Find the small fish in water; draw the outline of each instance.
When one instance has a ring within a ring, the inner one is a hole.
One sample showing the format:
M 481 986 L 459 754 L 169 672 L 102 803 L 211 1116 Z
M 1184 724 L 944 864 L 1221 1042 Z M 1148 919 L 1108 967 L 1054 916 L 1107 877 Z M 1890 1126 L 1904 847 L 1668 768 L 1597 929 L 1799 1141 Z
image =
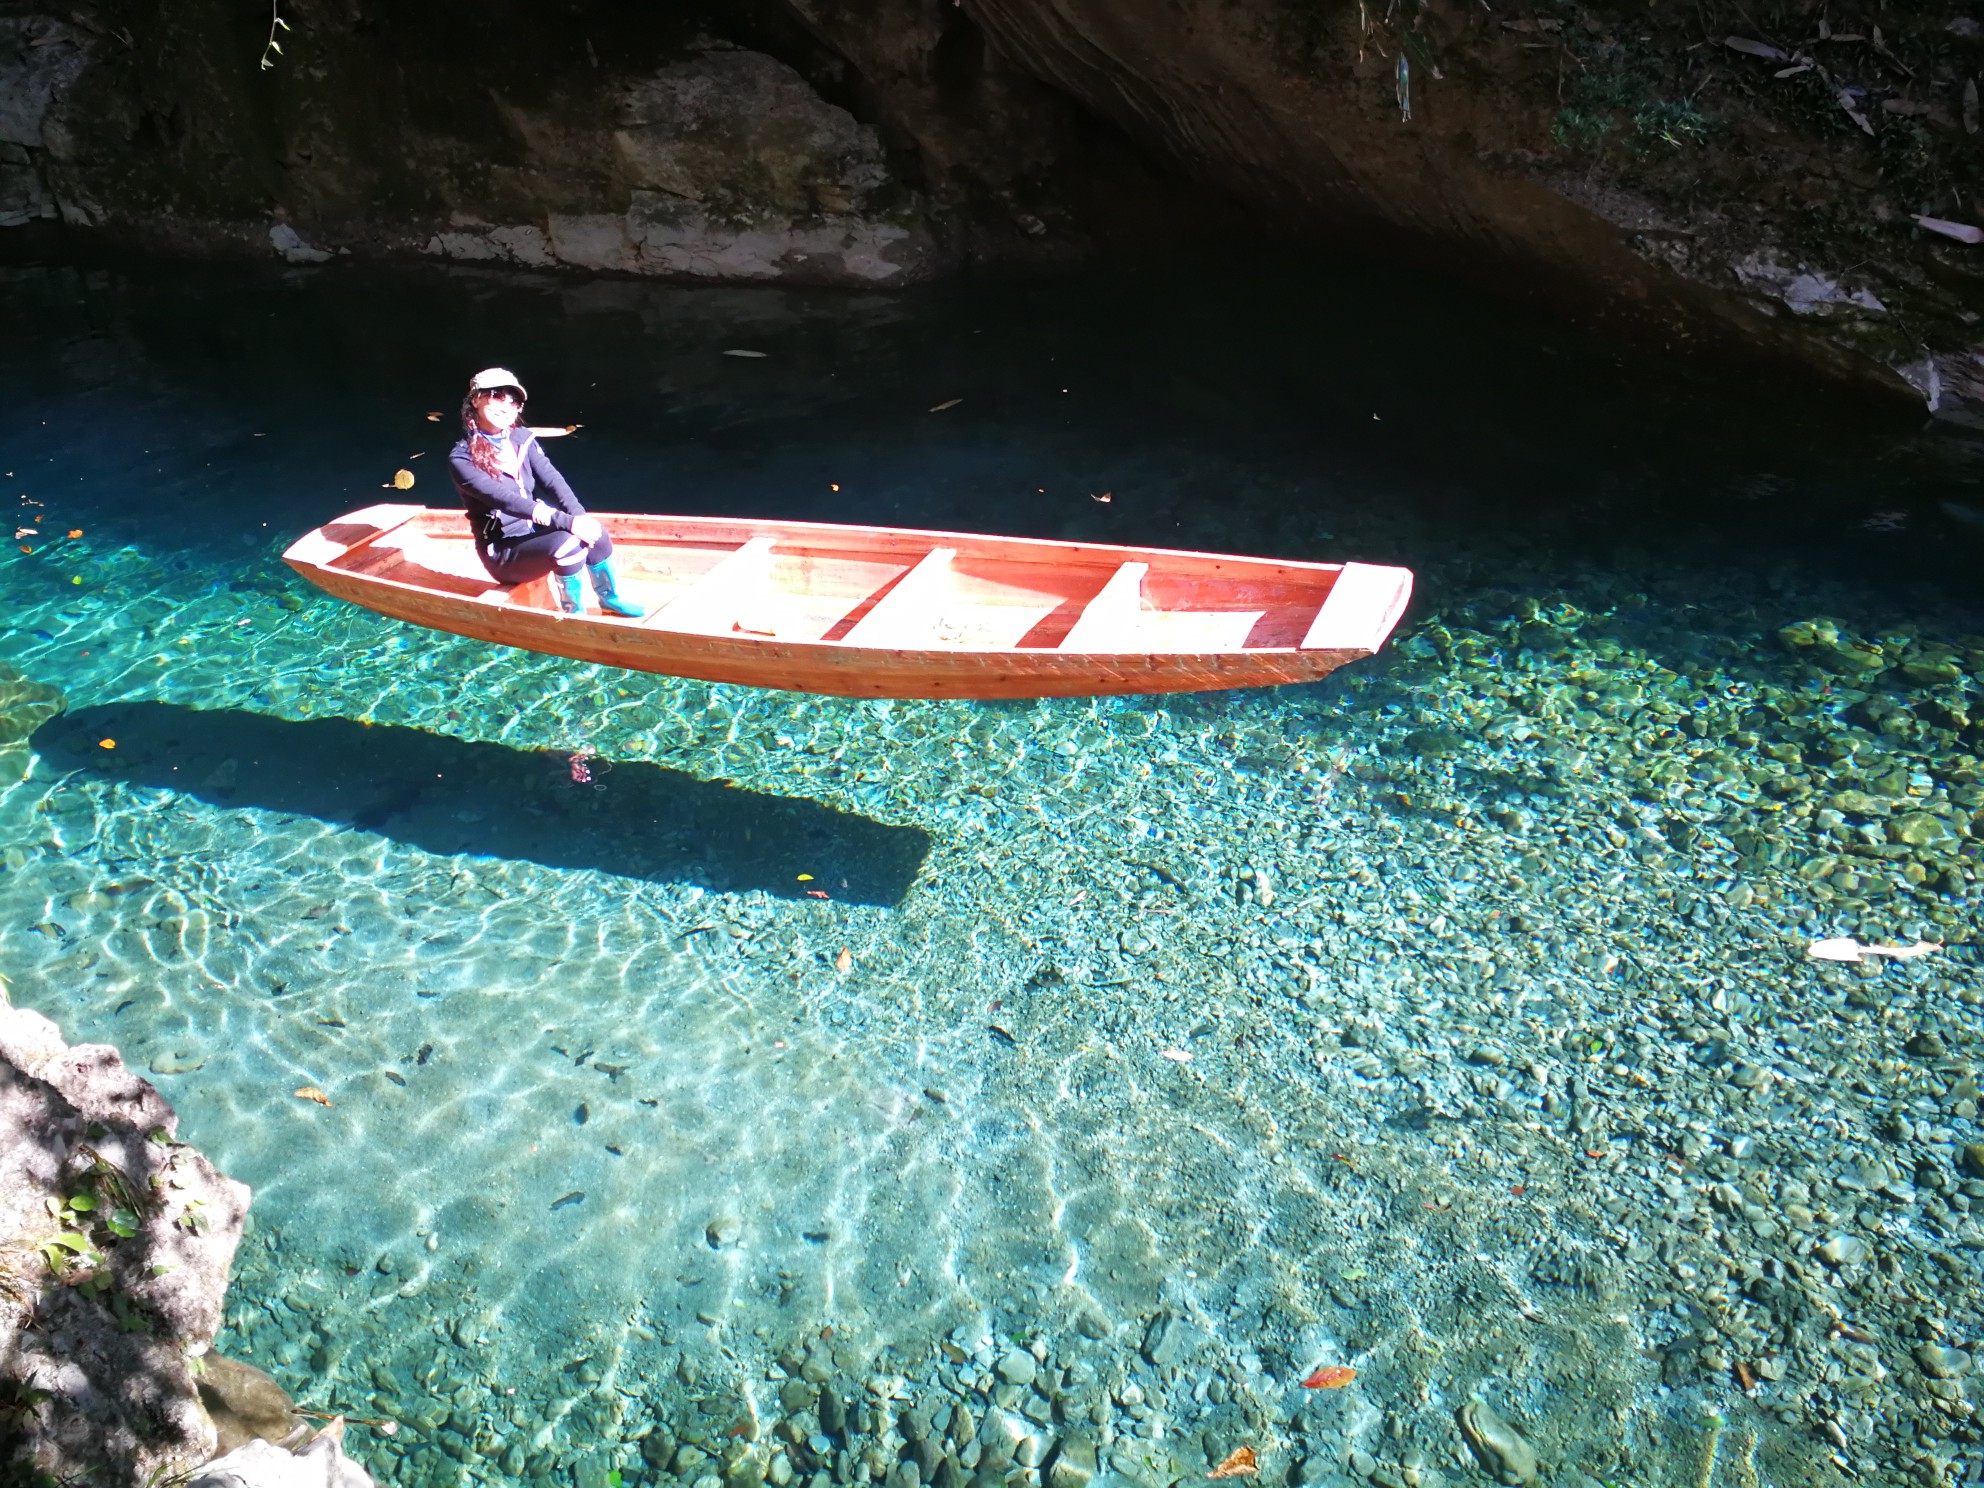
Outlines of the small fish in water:
M 570 778 L 576 784 L 593 784 L 593 778 L 589 763 L 594 753 L 589 746 L 583 746 L 570 756 L 569 765 Z
M 627 1066 L 594 1061 L 592 1068 L 596 1071 L 607 1075 L 610 1081 L 616 1080 L 626 1072 Z
M 387 1070 L 383 1073 L 386 1079 L 397 1086 L 404 1088 L 407 1084 L 406 1079 L 395 1071 Z
M 1230 1453 L 1216 1468 L 1207 1475 L 1209 1479 L 1216 1480 L 1239 1476 L 1255 1475 L 1258 1471 L 1256 1455 L 1252 1448 L 1243 1446 Z
M 1331 1389 L 1340 1388 L 1355 1380 L 1357 1373 L 1355 1369 L 1344 1366 L 1325 1366 L 1319 1368 L 1300 1382 L 1304 1389 Z
M 417 1050 L 416 1065 L 423 1066 L 428 1063 L 435 1051 L 435 1046 L 430 1043 L 425 1043 Z
M 559 1198 L 548 1207 L 554 1212 L 560 1209 L 579 1204 L 585 1199 L 586 1195 L 584 1191 L 573 1191 Z

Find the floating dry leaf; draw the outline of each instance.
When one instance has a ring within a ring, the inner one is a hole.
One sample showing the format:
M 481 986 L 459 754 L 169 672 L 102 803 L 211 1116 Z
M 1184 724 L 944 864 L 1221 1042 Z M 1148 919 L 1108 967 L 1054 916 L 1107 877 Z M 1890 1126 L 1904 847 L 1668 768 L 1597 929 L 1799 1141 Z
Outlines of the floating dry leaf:
M 1323 1366 L 1301 1381 L 1302 1387 L 1308 1389 L 1332 1389 L 1344 1387 L 1356 1378 L 1357 1370 L 1346 1366 Z
M 99 741 L 99 747 L 108 750 L 113 749 L 117 746 L 115 740 L 111 738 L 105 738 Z
M 1230 1453 L 1207 1477 L 1212 1480 L 1253 1475 L 1258 1472 L 1256 1454 L 1251 1447 L 1243 1446 Z
M 931 407 L 928 411 L 932 413 L 944 411 L 959 405 L 963 400 L 959 398 L 952 398 Z
M 402 490 L 411 489 L 415 483 L 415 476 L 409 469 L 401 468 L 395 472 L 391 482 L 392 487 Z
M 1836 94 L 1836 100 L 1842 110 L 1870 137 L 1876 134 L 1871 120 L 1857 107 L 1851 94 L 1842 88 Z
M 540 438 L 550 438 L 563 437 L 573 433 L 582 426 L 576 422 L 562 426 L 529 426 L 529 432 Z
M 726 349 L 722 354 L 732 357 L 752 359 L 765 359 L 769 354 L 762 351 L 737 348 L 739 349 Z
M 1775 46 L 1745 38 L 1731 35 L 1724 38 L 1724 45 L 1732 50 L 1767 60 L 1786 60 L 1787 54 Z
M 837 971 L 844 974 L 851 970 L 854 963 L 849 948 L 842 947 L 834 964 Z
M 69 530 L 66 535 L 70 539 L 80 539 L 84 534 L 84 530 L 79 528 Z
M 1113 493 L 1108 492 L 1097 494 L 1092 494 L 1091 499 L 1101 504 L 1110 504 L 1113 500 Z
M 1160 1057 L 1181 1064 L 1189 1064 L 1193 1057 L 1189 1052 L 1175 1048 L 1160 1051 Z
M 304 1086 L 294 1092 L 295 1097 L 316 1103 L 328 1108 L 332 1108 L 332 1102 L 324 1092 L 315 1086 Z

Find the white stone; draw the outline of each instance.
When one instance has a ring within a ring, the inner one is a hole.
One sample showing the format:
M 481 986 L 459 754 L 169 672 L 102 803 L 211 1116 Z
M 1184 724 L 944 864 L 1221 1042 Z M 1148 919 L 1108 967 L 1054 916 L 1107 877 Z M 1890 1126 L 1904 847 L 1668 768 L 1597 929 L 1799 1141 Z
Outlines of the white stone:
M 313 264 L 327 261 L 335 256 L 332 252 L 314 247 L 305 242 L 293 228 L 283 222 L 270 225 L 268 236 L 273 248 L 286 261 L 293 264 Z

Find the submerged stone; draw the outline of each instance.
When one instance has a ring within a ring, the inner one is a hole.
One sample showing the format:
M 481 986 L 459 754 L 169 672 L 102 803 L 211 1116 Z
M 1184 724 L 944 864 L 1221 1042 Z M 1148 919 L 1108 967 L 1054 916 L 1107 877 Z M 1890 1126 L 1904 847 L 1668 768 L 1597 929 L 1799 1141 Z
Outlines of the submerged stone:
M 1539 1465 L 1535 1452 L 1520 1434 L 1483 1402 L 1469 1399 L 1455 1415 L 1463 1437 L 1483 1467 L 1506 1486 L 1526 1484 L 1538 1477 Z
M 1917 848 L 1925 849 L 1954 847 L 1960 840 L 1949 824 L 1939 817 L 1926 812 L 1911 812 L 1889 821 L 1887 829 L 1890 841 Z
M 1914 1351 L 1914 1358 L 1923 1371 L 1932 1378 L 1940 1380 L 1954 1379 L 1970 1372 L 1973 1360 L 1970 1354 L 1960 1349 L 1925 1342 L 1918 1345 Z

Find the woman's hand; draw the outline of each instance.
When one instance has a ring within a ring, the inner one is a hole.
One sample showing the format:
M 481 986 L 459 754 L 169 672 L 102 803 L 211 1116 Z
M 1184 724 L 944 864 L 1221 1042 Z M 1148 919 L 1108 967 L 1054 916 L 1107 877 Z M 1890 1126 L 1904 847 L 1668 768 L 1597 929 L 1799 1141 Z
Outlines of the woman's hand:
M 604 534 L 603 528 L 597 519 L 589 515 L 582 514 L 572 518 L 570 531 L 582 542 L 589 546 L 599 541 Z

